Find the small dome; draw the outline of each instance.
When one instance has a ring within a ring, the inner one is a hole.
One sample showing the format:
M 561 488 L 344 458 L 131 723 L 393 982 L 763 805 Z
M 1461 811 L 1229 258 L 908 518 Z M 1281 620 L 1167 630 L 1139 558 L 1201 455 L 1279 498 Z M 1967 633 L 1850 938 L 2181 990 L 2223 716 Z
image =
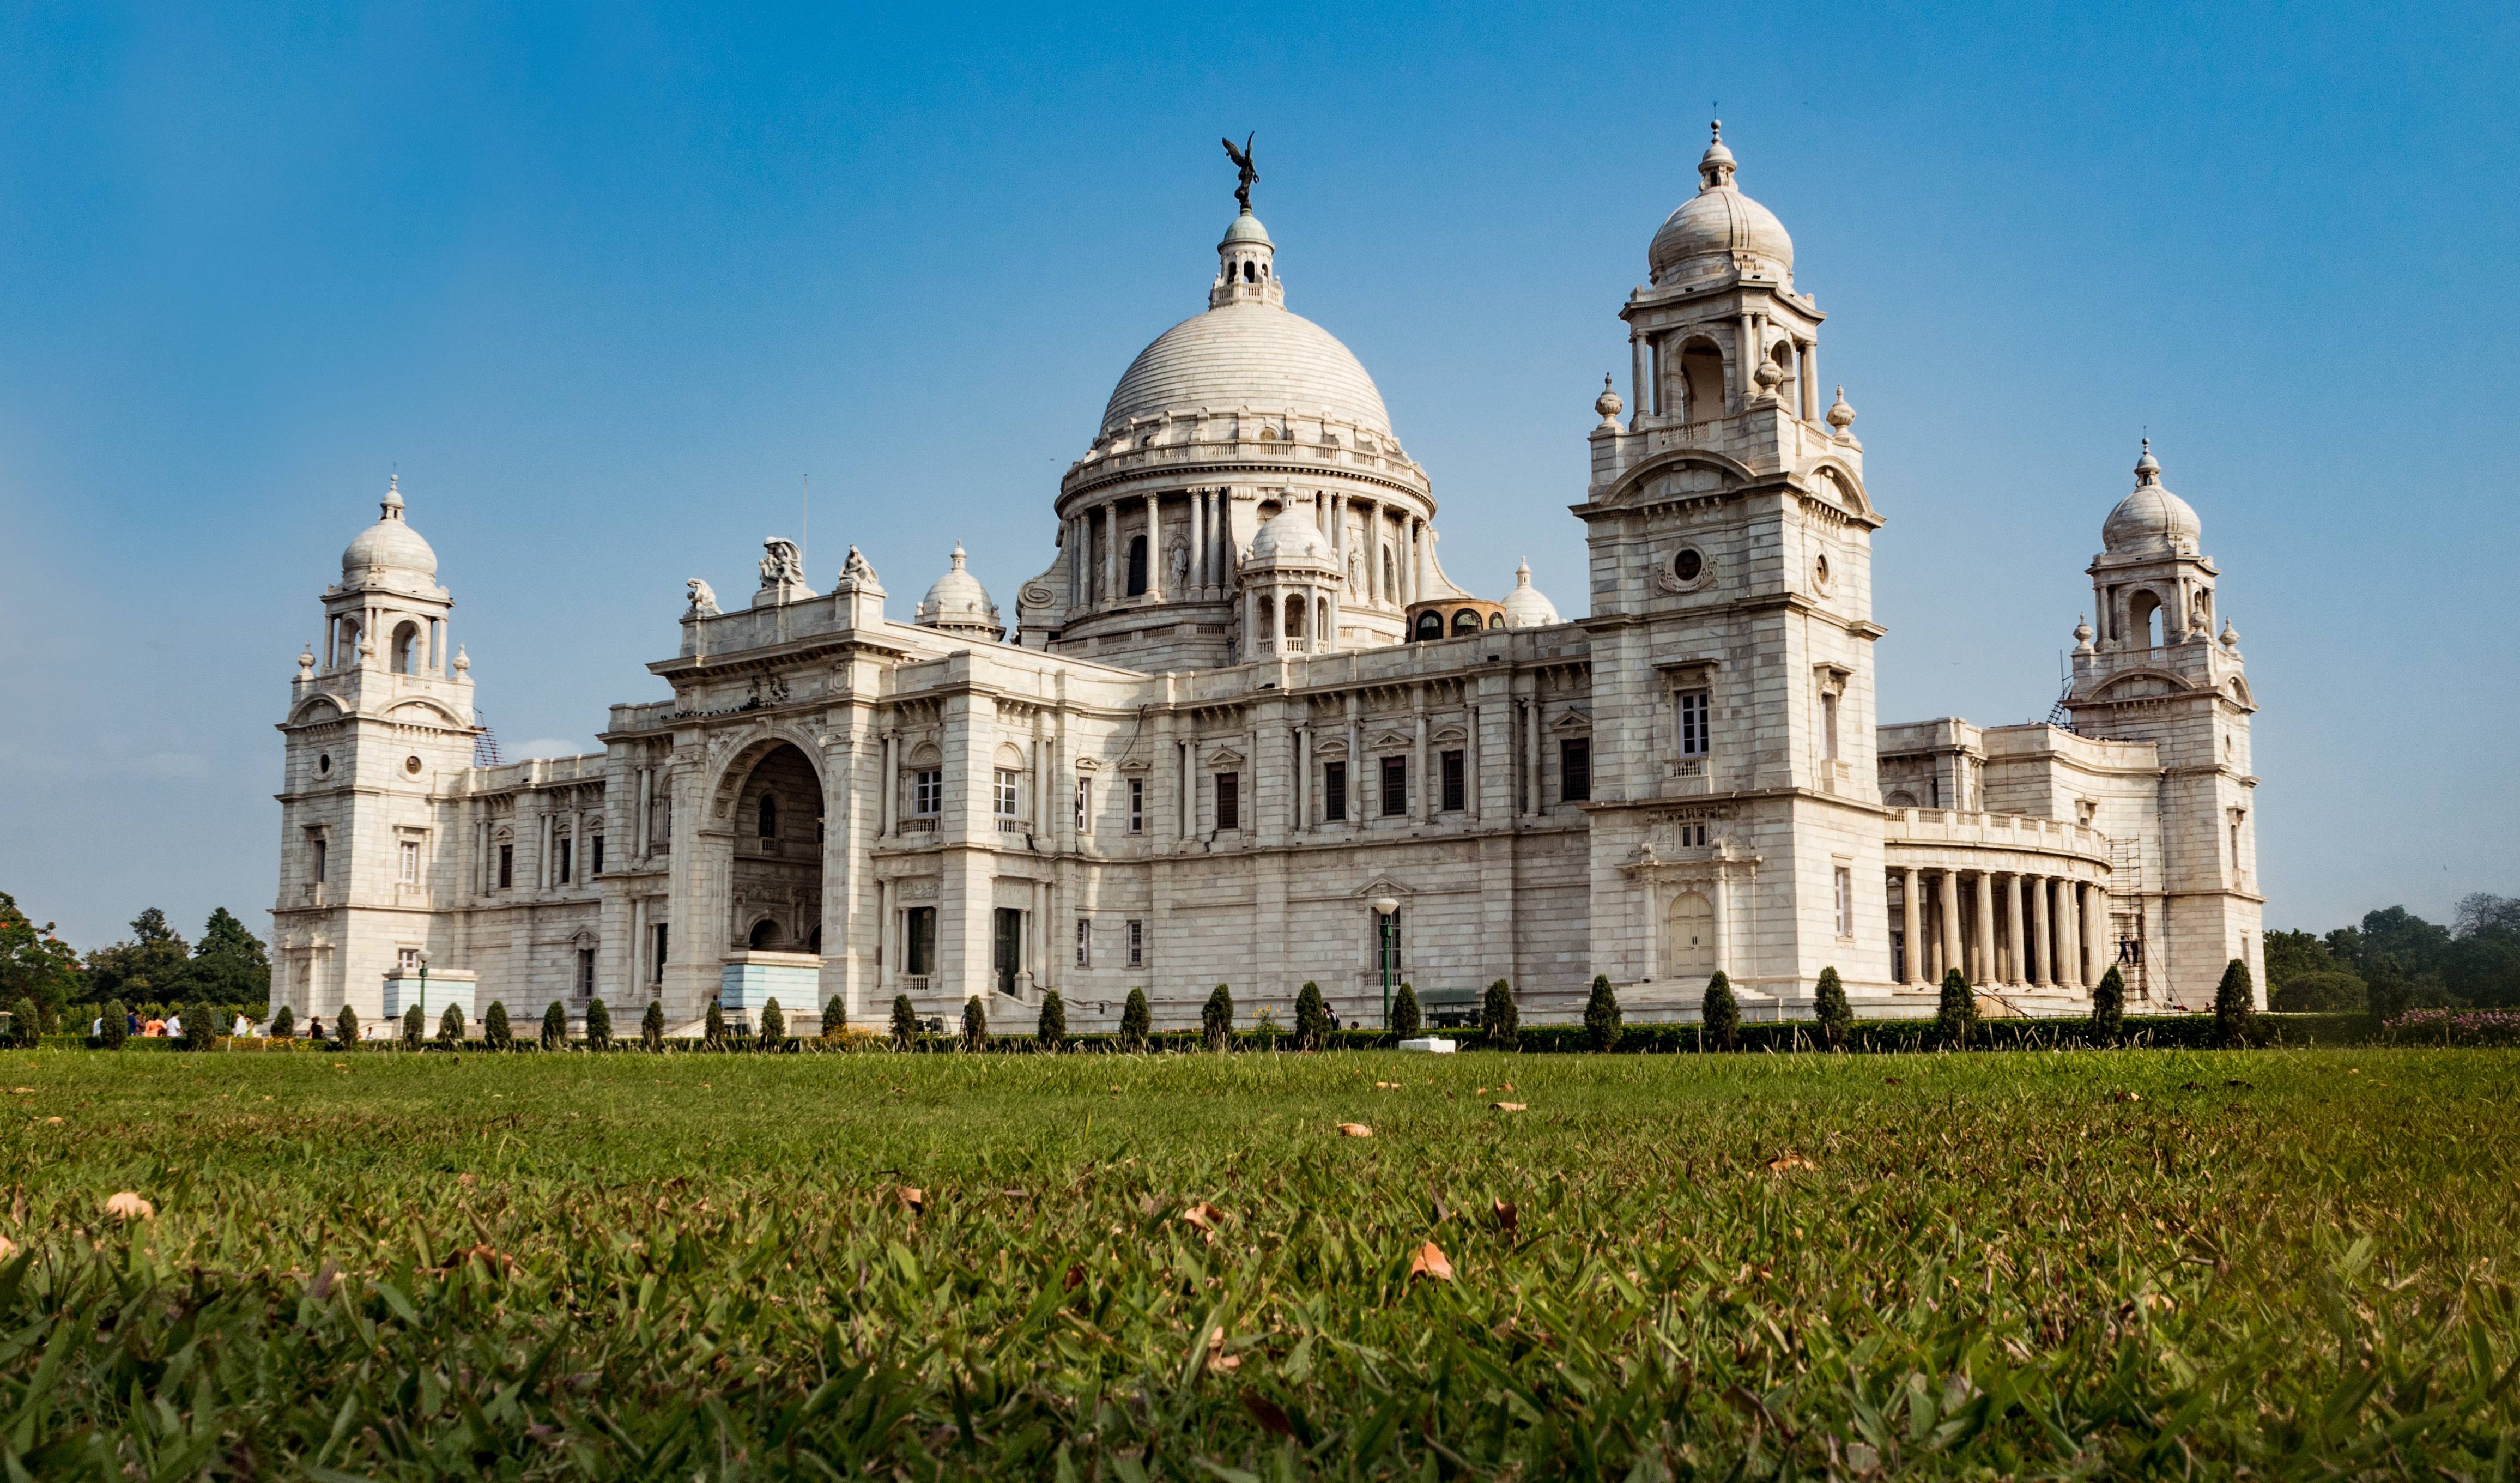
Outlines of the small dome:
M 2160 465 L 2152 454 L 2147 437 L 2137 468 L 2138 487 L 2112 510 L 2103 526 L 2103 550 L 2110 555 L 2132 555 L 2164 552 L 2195 553 L 2201 541 L 2201 521 L 2191 507 L 2160 482 Z
M 981 584 L 966 570 L 967 555 L 959 541 L 950 556 L 950 570 L 938 579 L 915 609 L 914 620 L 919 625 L 953 630 L 985 630 L 992 638 L 1003 635 L 998 610 Z
M 1327 565 L 1334 564 L 1333 553 L 1327 538 L 1302 506 L 1290 506 L 1259 527 L 1251 543 L 1246 567 L 1264 563 L 1301 562 Z
M 1794 245 L 1778 219 L 1763 205 L 1745 196 L 1732 183 L 1735 160 L 1721 140 L 1718 120 L 1713 142 L 1699 162 L 1700 193 L 1669 215 L 1648 247 L 1649 271 L 1657 285 L 1692 264 L 1704 269 L 1728 267 L 1741 254 L 1779 279 L 1791 280 Z
M 437 562 L 432 547 L 404 520 L 397 474 L 389 479 L 388 493 L 381 503 L 381 518 L 353 539 L 344 550 L 341 563 L 343 586 L 370 582 L 373 572 L 382 574 L 378 579 L 418 578 L 422 584 L 433 586 Z
M 1555 625 L 1562 621 L 1552 604 L 1532 586 L 1529 566 L 1526 559 L 1517 566 L 1515 587 L 1502 604 L 1508 627 L 1520 628 Z
M 1258 218 L 1245 209 L 1239 214 L 1229 228 L 1220 244 L 1220 247 L 1241 244 L 1254 244 L 1274 247 L 1274 243 Z

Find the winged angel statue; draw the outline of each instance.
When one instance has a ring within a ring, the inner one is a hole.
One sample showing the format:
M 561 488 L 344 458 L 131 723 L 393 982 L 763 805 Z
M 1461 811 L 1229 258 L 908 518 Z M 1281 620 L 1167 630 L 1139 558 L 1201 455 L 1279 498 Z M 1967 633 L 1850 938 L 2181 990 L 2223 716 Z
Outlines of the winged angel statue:
M 1254 164 L 1251 145 L 1256 136 L 1255 132 L 1246 136 L 1245 144 L 1238 150 L 1229 137 L 1222 140 L 1223 146 L 1230 158 L 1238 167 L 1239 175 L 1236 196 L 1241 210 L 1247 214 L 1250 209 L 1250 190 L 1260 177 Z

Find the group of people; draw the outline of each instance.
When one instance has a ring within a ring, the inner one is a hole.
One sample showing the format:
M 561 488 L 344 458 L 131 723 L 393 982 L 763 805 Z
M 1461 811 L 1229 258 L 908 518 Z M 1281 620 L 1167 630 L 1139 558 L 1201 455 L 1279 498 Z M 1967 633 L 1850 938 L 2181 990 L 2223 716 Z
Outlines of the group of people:
M 180 1037 L 185 1033 L 180 1013 L 170 1013 L 163 1017 L 152 1017 L 145 1019 L 136 1011 L 126 1011 L 125 1035 L 154 1038 Z M 103 1037 L 103 1019 L 100 1015 L 92 1022 L 90 1034 L 94 1037 Z

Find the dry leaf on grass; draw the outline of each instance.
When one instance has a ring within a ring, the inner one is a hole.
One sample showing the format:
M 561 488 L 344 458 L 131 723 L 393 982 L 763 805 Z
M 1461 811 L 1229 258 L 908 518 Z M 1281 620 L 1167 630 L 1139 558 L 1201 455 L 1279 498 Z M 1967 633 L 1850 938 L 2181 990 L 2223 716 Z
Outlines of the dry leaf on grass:
M 1402 1083 L 1377 1081 L 1374 1084 L 1377 1090 L 1398 1090 L 1402 1088 Z
M 1413 1256 L 1408 1275 L 1413 1278 L 1422 1275 L 1447 1282 L 1454 1281 L 1455 1274 L 1449 1259 L 1436 1243 L 1430 1240 L 1422 1244 Z
M 1086 1273 L 1081 1264 L 1071 1264 L 1067 1269 L 1062 1281 L 1062 1291 L 1072 1291 L 1083 1284 L 1086 1280 Z
M 1771 1173 L 1783 1173 L 1798 1170 L 1816 1170 L 1819 1166 L 1813 1161 L 1790 1150 L 1767 1161 L 1765 1166 Z
M 307 1289 L 308 1298 L 319 1304 L 327 1300 L 340 1275 L 340 1269 L 337 1262 L 328 1258 L 322 1265 Z
M 1338 1125 L 1338 1130 L 1343 1136 L 1351 1138 L 1370 1138 L 1373 1136 L 1373 1131 L 1370 1126 L 1352 1122 L 1343 1122 Z
M 896 1189 L 895 1197 L 904 1208 L 914 1215 L 922 1213 L 926 1200 L 924 1190 L 915 1187 L 901 1186 Z
M 133 1191 L 125 1191 L 112 1195 L 105 1203 L 105 1212 L 108 1216 L 123 1221 L 154 1219 L 156 1212 L 152 1202 Z
M 1508 1093 L 1513 1092 L 1515 1089 L 1512 1083 L 1507 1082 L 1502 1085 L 1499 1090 Z
M 1242 1362 L 1241 1356 L 1224 1353 L 1225 1335 L 1221 1326 L 1210 1329 L 1207 1344 L 1206 1369 L 1214 1372 L 1229 1373 L 1238 1370 Z
M 1240 1396 L 1242 1406 L 1264 1429 L 1280 1436 L 1295 1438 L 1296 1434 L 1287 1415 L 1280 1406 L 1252 1390 L 1246 1389 Z
M 2110 1095 L 2110 1100 L 2119 1102 L 2138 1102 L 2142 1100 L 2138 1092 L 2123 1091 L 2113 1091 Z
M 1179 1218 L 1185 1223 L 1199 1231 L 1212 1240 L 1224 1218 L 1224 1213 L 1211 1203 L 1199 1200 L 1183 1211 Z
M 14 1095 L 32 1095 L 36 1089 L 30 1086 L 19 1086 L 12 1089 Z
M 1512 1202 L 1500 1198 L 1493 1200 L 1493 1211 L 1499 1227 L 1508 1234 L 1515 1231 L 1518 1221 L 1518 1209 Z
M 45 1125 L 60 1125 L 64 1123 L 65 1119 L 57 1114 L 44 1119 Z
M 457 1181 L 460 1187 L 472 1187 L 477 1184 L 477 1176 L 468 1172 L 459 1174 Z
M 1500 1101 L 1492 1104 L 1497 1111 L 1515 1112 L 1527 1110 L 1527 1103 L 1516 1102 Z

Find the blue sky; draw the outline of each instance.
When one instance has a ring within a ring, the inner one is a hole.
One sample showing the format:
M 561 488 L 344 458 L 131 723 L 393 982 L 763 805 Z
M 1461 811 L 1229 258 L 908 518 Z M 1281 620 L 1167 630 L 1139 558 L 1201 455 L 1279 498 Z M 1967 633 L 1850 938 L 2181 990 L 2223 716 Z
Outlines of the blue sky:
M 1233 182 L 1216 138 L 1254 130 L 1290 306 L 1341 336 L 1378 380 L 1404 443 L 1435 477 L 1447 571 L 1500 597 L 1520 556 L 1570 617 L 1582 611 L 1584 435 L 1603 372 L 1626 373 L 1619 306 L 1659 219 L 1689 194 L 1709 106 L 1719 102 L 1743 184 L 1795 234 L 1799 282 L 1828 312 L 1821 364 L 1857 409 L 1882 529 L 1874 566 L 1883 719 L 2028 720 L 2048 708 L 2098 534 L 2148 427 L 2173 486 L 2197 506 L 2257 687 L 2260 847 L 2272 925 L 2331 926 L 2392 902 L 2440 918 L 2467 890 L 2520 893 L 2511 586 L 2520 540 L 2503 448 L 2514 432 L 2516 13 L 2399 8 L 1192 7 L 1100 10 L 429 5 L 393 8 L 0 7 L 0 887 L 87 947 L 153 903 L 192 932 L 215 904 L 265 922 L 277 854 L 278 720 L 323 588 L 392 471 L 439 556 L 485 713 L 507 746 L 590 746 L 607 703 L 660 695 L 643 662 L 672 653 L 685 577 L 744 591 L 763 535 L 795 533 L 800 475 L 816 490 L 809 562 L 822 585 L 856 541 L 906 610 L 959 539 L 1001 603 L 1053 555 L 1052 493 L 1134 352 L 1202 302 Z

